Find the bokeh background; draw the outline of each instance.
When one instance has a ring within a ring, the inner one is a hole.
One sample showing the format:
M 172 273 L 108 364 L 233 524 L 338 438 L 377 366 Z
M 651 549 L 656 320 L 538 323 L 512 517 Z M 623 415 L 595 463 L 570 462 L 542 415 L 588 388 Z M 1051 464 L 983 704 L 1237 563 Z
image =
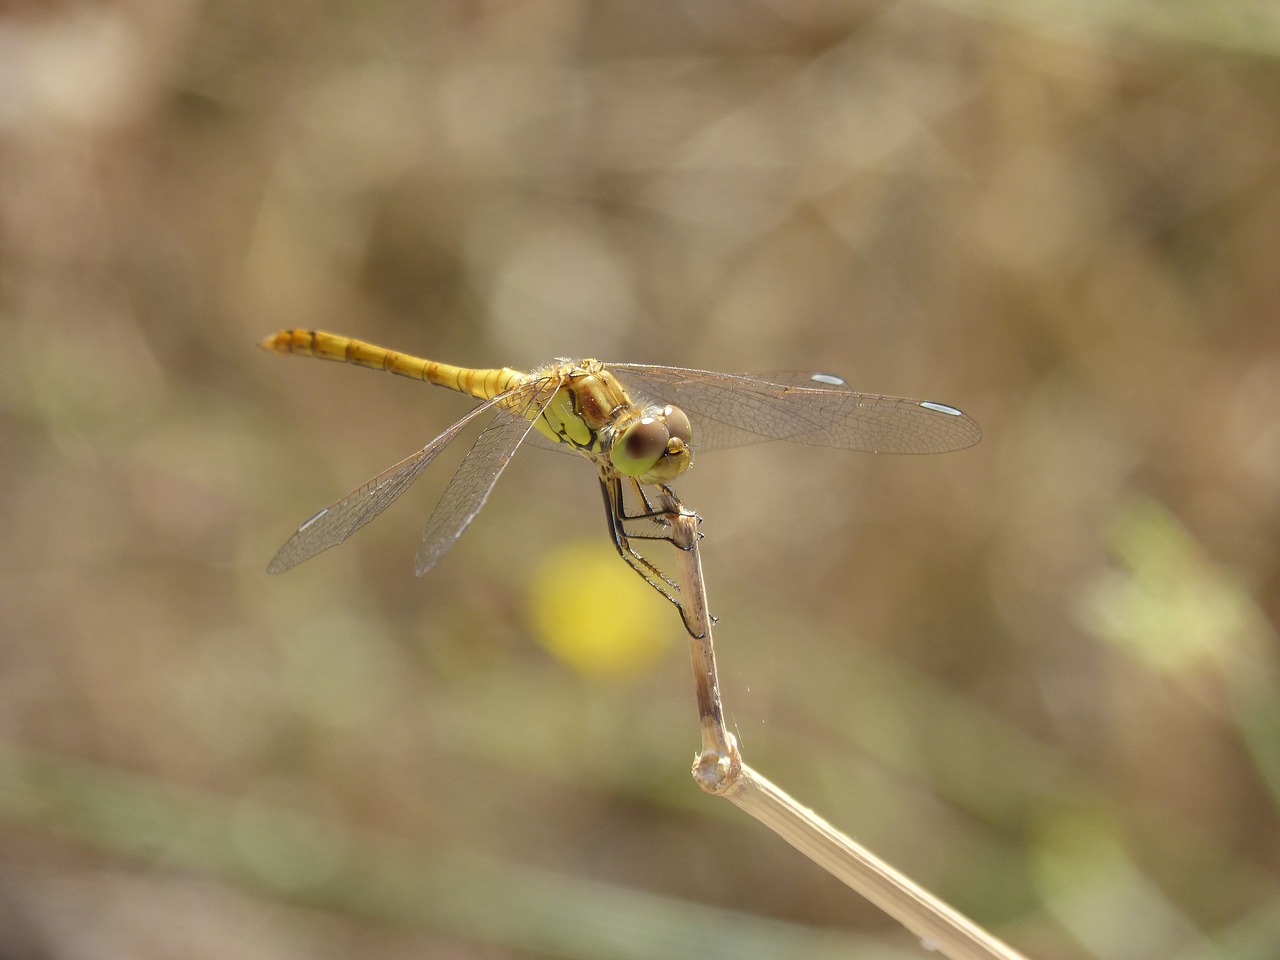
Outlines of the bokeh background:
M 277 579 L 264 564 L 302 518 L 427 441 L 468 409 L 467 400 L 408 380 L 259 352 L 254 342 L 281 327 L 329 329 L 460 364 L 529 367 L 563 355 L 741 370 L 832 370 L 861 388 L 958 404 L 984 425 L 984 442 L 965 453 L 912 459 L 767 445 L 702 457 L 678 490 L 699 513 L 728 715 L 753 766 L 1033 958 L 1276 958 L 1280 942 L 1280 17 L 1268 2 L 726 2 L 72 1 L 0 4 L 0 957 L 922 957 L 905 932 L 726 803 L 700 794 L 687 775 L 698 737 L 684 636 L 677 618 L 609 553 L 594 476 L 579 460 L 524 450 L 458 548 L 422 581 L 411 570 L 420 527 L 466 444 L 354 541 Z

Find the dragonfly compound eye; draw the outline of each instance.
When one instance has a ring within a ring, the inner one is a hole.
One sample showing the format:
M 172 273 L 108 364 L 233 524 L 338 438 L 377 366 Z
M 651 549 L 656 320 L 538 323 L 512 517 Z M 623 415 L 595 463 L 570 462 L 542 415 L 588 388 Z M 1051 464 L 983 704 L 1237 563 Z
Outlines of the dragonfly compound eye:
M 679 408 L 668 404 L 663 410 L 663 417 L 670 437 L 680 439 L 687 447 L 692 441 L 692 427 L 686 414 Z
M 692 458 L 692 429 L 688 418 L 679 408 L 668 405 L 662 409 L 657 419 L 664 425 L 667 437 L 664 450 L 644 475 L 640 478 L 643 483 L 664 483 L 675 478 L 690 466 Z
M 641 476 L 649 472 L 661 456 L 665 453 L 670 435 L 666 426 L 655 417 L 643 417 L 625 427 L 613 444 L 610 455 L 614 465 L 624 475 Z

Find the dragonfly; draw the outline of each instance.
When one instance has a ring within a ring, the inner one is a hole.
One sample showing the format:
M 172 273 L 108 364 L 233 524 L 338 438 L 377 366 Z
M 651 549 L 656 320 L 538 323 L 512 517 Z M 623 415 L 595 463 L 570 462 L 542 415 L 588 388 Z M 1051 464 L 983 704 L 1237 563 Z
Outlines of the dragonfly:
M 690 468 L 695 453 L 781 439 L 803 445 L 886 453 L 931 454 L 968 448 L 982 438 L 978 424 L 955 407 L 937 402 L 856 392 L 840 378 L 827 374 L 731 374 L 676 367 L 561 359 L 528 373 L 508 368 L 474 369 L 428 360 L 331 333 L 294 329 L 273 334 L 258 344 L 267 351 L 348 363 L 417 379 L 471 396 L 481 402 L 429 443 L 307 519 L 271 559 L 267 572 L 279 574 L 346 540 L 395 502 L 464 428 L 487 413 L 494 415 L 464 458 L 426 521 L 416 559 L 416 573 L 423 576 L 446 554 L 478 514 L 511 458 L 526 439 L 585 457 L 596 466 L 613 544 L 622 559 L 659 593 L 678 607 L 689 631 L 677 584 L 641 553 L 634 541 L 669 540 L 670 517 L 679 504 L 669 483 Z

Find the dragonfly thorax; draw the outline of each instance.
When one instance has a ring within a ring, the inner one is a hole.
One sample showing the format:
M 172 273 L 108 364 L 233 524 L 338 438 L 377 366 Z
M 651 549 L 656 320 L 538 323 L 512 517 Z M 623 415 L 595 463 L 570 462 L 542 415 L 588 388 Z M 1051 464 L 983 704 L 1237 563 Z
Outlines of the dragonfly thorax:
M 559 367 L 550 368 L 549 381 L 556 390 L 534 425 L 545 435 L 556 441 L 565 443 L 589 455 L 602 453 L 602 433 L 614 423 L 618 415 L 631 407 L 630 399 L 615 378 L 605 370 L 599 361 L 585 360 L 575 363 L 563 361 Z
M 615 376 L 598 361 L 586 360 L 559 368 L 559 386 L 534 425 L 545 435 L 556 441 L 568 444 L 590 459 L 605 463 L 622 475 L 636 478 L 645 483 L 664 483 L 687 469 L 692 459 L 692 430 L 687 416 L 675 406 L 638 406 Z

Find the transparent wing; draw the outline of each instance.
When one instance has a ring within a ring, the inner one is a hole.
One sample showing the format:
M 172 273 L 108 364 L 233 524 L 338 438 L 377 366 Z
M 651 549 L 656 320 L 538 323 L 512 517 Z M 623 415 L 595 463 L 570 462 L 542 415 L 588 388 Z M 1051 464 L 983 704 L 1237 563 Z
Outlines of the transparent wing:
M 624 364 L 607 364 L 632 394 L 632 399 L 674 405 L 684 410 L 696 422 L 695 449 L 711 450 L 776 440 L 873 452 L 923 454 L 963 449 L 980 441 L 982 431 L 974 420 L 950 405 L 907 398 L 860 393 L 849 389 L 841 379 L 827 375 L 770 374 L 774 379 L 682 368 Z
M 513 409 L 506 406 L 499 407 L 492 424 L 484 430 L 459 467 L 433 511 L 424 530 L 416 561 L 416 571 L 419 577 L 432 568 L 454 544 L 481 509 L 498 478 L 555 393 L 552 389 L 536 405 L 522 404 Z
M 356 531 L 377 517 L 405 492 L 437 455 L 467 424 L 508 395 L 500 395 L 479 405 L 420 450 L 386 470 L 317 513 L 301 525 L 297 531 L 279 550 L 268 565 L 268 574 L 279 574 L 346 540 Z

